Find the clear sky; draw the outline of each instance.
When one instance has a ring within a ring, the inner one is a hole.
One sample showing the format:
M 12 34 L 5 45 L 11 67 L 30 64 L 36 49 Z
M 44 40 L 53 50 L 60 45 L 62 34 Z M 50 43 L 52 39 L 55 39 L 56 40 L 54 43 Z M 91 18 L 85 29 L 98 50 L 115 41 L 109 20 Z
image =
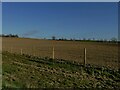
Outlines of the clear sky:
M 0 34 L 2 34 L 2 3 L 0 1 Z
M 2 21 L 3 29 L 2 29 L 4 34 L 10 34 L 8 33 L 17 34 L 21 36 L 31 37 L 42 38 L 51 38 L 51 36 L 55 36 L 58 38 L 64 37 L 67 38 L 88 38 L 105 39 L 109 39 L 113 37 L 118 37 L 118 4 L 114 2 L 99 3 L 85 2 L 86 3 L 81 2 L 77 3 L 71 2 L 72 3 L 66 2 L 61 3 L 47 2 L 43 3 L 43 2 L 36 3 L 32 2 L 20 2 L 22 3 L 18 2 L 6 2 L 2 3 L 2 15 L 3 19 Z

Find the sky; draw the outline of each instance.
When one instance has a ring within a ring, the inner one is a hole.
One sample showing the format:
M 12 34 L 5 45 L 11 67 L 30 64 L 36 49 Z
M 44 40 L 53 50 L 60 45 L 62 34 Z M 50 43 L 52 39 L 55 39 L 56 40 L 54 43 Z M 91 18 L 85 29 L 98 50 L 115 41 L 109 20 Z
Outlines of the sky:
M 68 39 L 73 38 L 80 39 L 84 38 L 89 39 L 87 38 L 104 39 L 110 39 L 113 37 L 118 37 L 118 3 L 112 2 L 95 2 L 84 2 L 86 3 L 80 2 L 35 2 L 3 2 L 2 5 L 2 30 L 3 34 L 17 34 L 20 36 L 24 37 L 43 38 L 51 38 L 52 36 L 56 36 L 56 38 L 66 38 Z
M 119 0 L 2 0 L 2 2 L 119 2 Z
M 2 34 L 2 3 L 0 1 L 0 34 Z

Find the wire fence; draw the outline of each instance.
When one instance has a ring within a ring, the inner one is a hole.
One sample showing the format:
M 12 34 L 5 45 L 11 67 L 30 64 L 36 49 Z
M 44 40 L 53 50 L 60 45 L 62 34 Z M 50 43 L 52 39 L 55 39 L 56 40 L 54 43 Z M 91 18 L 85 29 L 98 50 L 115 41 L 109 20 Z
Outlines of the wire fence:
M 71 49 L 67 48 L 67 49 L 65 48 L 63 49 L 55 47 L 42 48 L 36 47 L 27 48 L 23 47 L 24 48 L 18 47 L 20 48 L 16 47 L 10 47 L 6 48 L 7 47 L 3 48 L 3 51 L 7 51 L 11 53 L 24 54 L 35 56 L 42 57 L 47 57 L 55 59 L 73 60 L 80 63 L 87 64 L 94 64 L 99 65 L 106 66 L 114 68 L 118 68 L 118 55 L 117 51 L 112 51 L 114 52 L 113 54 L 104 50 L 101 51 L 101 49 L 95 50 L 97 51 L 93 50 L 91 49 L 93 48 L 81 48 L 78 50 Z

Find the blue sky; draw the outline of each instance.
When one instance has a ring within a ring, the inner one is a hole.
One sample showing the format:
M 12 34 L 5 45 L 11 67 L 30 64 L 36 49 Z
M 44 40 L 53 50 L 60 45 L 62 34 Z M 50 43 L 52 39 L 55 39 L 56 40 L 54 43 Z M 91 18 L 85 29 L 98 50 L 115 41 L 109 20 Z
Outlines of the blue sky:
M 2 3 L 0 1 L 0 34 L 2 34 Z
M 92 3 L 88 2 L 84 3 L 81 2 L 77 3 L 72 2 L 70 3 L 66 2 L 68 3 L 62 2 L 64 3 L 44 2 L 46 3 L 41 2 L 37 3 L 31 2 L 33 3 L 27 2 L 15 2 L 6 2 L 2 3 L 2 18 L 3 16 L 2 22 L 2 26 L 3 26 L 2 30 L 4 34 L 10 34 L 8 33 L 17 34 L 21 36 L 31 37 L 38 38 L 51 38 L 51 36 L 55 36 L 58 38 L 64 37 L 67 38 L 88 38 L 105 39 L 109 39 L 113 37 L 118 37 L 118 8 L 117 3 L 112 2 L 100 3 Z

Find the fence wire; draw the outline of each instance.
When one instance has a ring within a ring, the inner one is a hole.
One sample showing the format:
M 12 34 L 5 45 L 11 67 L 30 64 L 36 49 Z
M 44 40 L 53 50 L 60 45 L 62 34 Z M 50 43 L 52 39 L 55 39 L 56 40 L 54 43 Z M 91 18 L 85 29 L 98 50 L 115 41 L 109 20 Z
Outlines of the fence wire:
M 94 50 L 91 48 L 86 48 L 86 63 L 89 64 L 93 64 L 105 66 L 116 68 L 118 68 L 118 49 L 115 49 L 109 50 L 109 48 L 107 49 L 102 49 L 101 47 L 99 48 L 95 50 Z M 30 48 L 22 47 L 24 48 L 20 47 L 19 48 L 17 47 L 3 47 L 3 51 L 7 51 L 13 53 L 21 54 L 25 54 L 34 56 L 43 57 L 48 57 L 53 58 L 53 47 L 44 48 L 38 47 L 28 47 Z M 71 60 L 81 63 L 84 63 L 84 48 L 80 48 L 76 50 L 77 49 L 66 48 L 62 49 L 58 47 L 54 47 L 54 58 L 58 59 Z

